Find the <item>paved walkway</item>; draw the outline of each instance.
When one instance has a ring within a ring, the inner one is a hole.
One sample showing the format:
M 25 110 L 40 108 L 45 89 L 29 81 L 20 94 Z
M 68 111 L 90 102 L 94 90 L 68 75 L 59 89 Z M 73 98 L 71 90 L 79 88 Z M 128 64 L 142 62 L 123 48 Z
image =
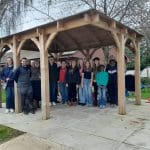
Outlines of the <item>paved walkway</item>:
M 41 113 L 39 110 L 35 115 L 31 114 L 26 116 L 23 114 L 4 114 L 4 109 L 0 109 L 0 124 L 6 125 L 13 128 L 21 130 L 27 133 L 1 145 L 0 146 L 0 150 L 64 150 L 150 150 L 150 103 L 143 102 L 141 106 L 136 106 L 131 102 L 127 101 L 127 115 L 123 116 L 117 114 L 117 108 L 108 108 L 101 110 L 98 108 L 93 107 L 89 107 L 75 106 L 77 107 L 62 106 L 61 104 L 51 108 L 51 119 L 45 121 L 41 120 Z

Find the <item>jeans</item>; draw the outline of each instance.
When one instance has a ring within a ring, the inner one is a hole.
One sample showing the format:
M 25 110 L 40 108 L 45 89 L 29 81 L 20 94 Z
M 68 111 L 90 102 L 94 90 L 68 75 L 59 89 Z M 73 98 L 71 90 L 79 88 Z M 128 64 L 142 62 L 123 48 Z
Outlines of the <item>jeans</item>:
M 55 82 L 50 81 L 50 101 L 52 102 L 56 102 L 57 100 L 57 80 L 56 82 L 54 81 Z
M 6 88 L 6 108 L 9 109 L 14 109 L 14 87 L 8 86 Z
M 79 90 L 79 103 L 84 104 L 85 104 L 85 100 L 84 91 L 82 87 L 80 85 Z
M 106 87 L 104 86 L 98 86 L 98 97 L 97 98 L 98 102 L 98 106 L 102 106 L 100 105 L 106 106 L 107 101 L 106 94 Z
M 125 90 L 125 96 L 128 97 L 129 97 L 129 92 L 126 88 Z
M 66 87 L 66 83 L 59 83 L 59 87 L 61 96 L 62 98 L 62 102 L 63 104 L 67 102 L 68 100 L 68 87 Z
M 92 95 L 90 83 L 91 83 L 91 79 L 83 79 L 83 88 L 84 92 L 85 102 L 87 105 L 92 105 Z

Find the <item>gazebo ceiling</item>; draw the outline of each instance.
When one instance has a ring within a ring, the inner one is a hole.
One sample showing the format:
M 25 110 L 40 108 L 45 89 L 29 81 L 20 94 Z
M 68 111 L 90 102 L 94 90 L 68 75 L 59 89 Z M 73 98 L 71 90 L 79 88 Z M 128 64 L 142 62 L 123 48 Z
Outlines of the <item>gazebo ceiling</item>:
M 115 45 L 115 41 L 114 41 L 112 36 L 110 32 L 99 28 L 95 26 L 91 25 L 87 25 L 79 28 L 76 28 L 60 32 L 59 33 L 54 40 L 52 44 L 49 48 L 49 50 L 51 53 L 55 53 L 59 52 L 68 51 L 81 50 L 85 49 L 87 50 L 91 48 L 95 48 L 104 46 Z M 36 45 L 30 40 L 27 40 L 22 48 L 22 49 L 29 50 L 38 51 L 38 49 Z
M 61 32 L 57 35 L 52 44 L 50 48 L 48 49 L 52 52 L 67 51 L 80 50 L 94 48 L 103 46 L 114 45 L 115 43 L 112 37 L 110 32 L 108 31 L 103 30 L 95 26 L 91 25 L 85 25 L 87 26 L 82 26 L 82 27 L 69 30 Z

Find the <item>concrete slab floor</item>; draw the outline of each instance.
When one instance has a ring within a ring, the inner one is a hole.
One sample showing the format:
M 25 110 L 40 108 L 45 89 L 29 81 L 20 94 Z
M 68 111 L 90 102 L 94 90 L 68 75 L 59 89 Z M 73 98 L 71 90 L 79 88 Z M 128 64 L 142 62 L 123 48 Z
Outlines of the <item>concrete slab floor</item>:
M 0 150 L 9 150 L 9 147 L 12 148 L 13 145 L 19 146 L 23 142 L 21 150 L 28 149 L 27 146 L 31 145 L 32 150 L 37 147 L 42 150 L 57 149 L 89 150 L 150 150 L 150 141 L 149 143 L 150 135 L 150 104 L 143 101 L 141 106 L 137 106 L 132 103 L 134 102 L 127 101 L 127 115 L 122 116 L 117 114 L 118 111 L 117 108 L 107 108 L 102 110 L 98 108 L 94 107 L 78 106 L 73 107 L 65 106 L 58 104 L 57 106 L 51 107 L 51 119 L 46 121 L 42 120 L 41 111 L 38 111 L 35 115 L 31 114 L 27 115 L 21 114 L 4 114 L 4 108 L 0 109 L 0 123 L 7 126 L 27 132 L 27 134 L 0 145 Z M 33 142 L 27 142 L 31 138 Z M 6 143 L 7 147 L 8 148 L 4 148 Z M 18 142 L 14 141 L 18 138 Z M 17 150 L 19 149 L 10 149 L 13 150 Z M 41 140 L 43 142 L 37 142 Z M 26 143 L 28 143 L 26 147 Z

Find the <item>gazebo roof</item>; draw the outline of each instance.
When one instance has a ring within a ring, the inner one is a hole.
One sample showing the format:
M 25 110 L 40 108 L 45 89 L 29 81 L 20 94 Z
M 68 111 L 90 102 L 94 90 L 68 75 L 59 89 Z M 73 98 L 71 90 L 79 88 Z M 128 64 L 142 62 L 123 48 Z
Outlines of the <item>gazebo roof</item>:
M 111 27 L 114 25 L 113 29 L 117 27 L 118 32 L 120 32 L 123 30 L 129 34 L 138 38 L 141 38 L 143 35 L 119 22 L 118 22 L 111 18 L 96 10 L 90 9 L 90 10 L 79 13 L 69 17 L 63 18 L 59 20 L 52 22 L 27 30 L 5 37 L 1 38 L 1 41 L 3 41 L 11 39 L 14 35 L 18 37 L 17 39 L 22 38 L 23 35 L 26 35 L 34 33 L 34 34 L 42 30 L 51 32 L 52 30 L 56 30 L 57 27 L 62 28 L 59 32 L 58 34 L 49 48 L 49 51 L 54 53 L 66 51 L 80 50 L 85 49 L 96 48 L 104 46 L 115 45 L 115 42 L 113 36 L 112 38 L 111 30 L 109 30 L 109 27 Z M 38 49 L 36 45 L 30 40 L 26 39 L 27 40 L 22 49 L 27 50 L 38 51 Z M 65 29 L 63 28 L 66 28 L 68 22 L 74 24 L 74 20 L 78 20 L 79 25 L 80 23 L 80 19 L 84 19 L 84 21 L 87 21 L 87 24 L 83 25 L 82 24 L 76 27 Z M 97 15 L 97 18 L 94 18 L 96 20 L 104 22 L 102 28 L 93 24 L 92 16 L 94 15 L 94 17 Z M 105 27 L 107 28 L 105 31 Z M 91 23 L 88 22 L 91 21 Z

